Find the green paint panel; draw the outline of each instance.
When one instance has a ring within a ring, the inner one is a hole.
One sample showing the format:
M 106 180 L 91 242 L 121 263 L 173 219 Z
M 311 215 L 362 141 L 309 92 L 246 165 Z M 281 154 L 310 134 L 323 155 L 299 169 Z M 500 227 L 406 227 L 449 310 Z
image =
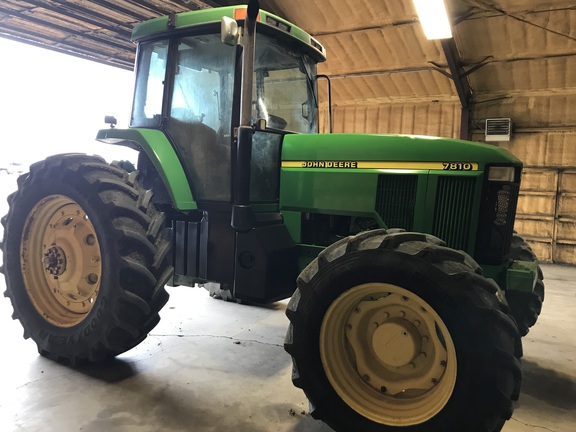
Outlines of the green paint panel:
M 282 213 L 284 219 L 284 223 L 286 226 L 291 236 L 292 240 L 296 243 L 301 243 L 301 212 L 296 212 L 284 210 Z
M 302 210 L 320 213 L 375 217 L 375 212 L 374 202 L 376 195 L 378 179 L 377 173 L 368 174 L 355 170 L 341 170 L 337 171 L 316 169 L 283 169 L 281 175 L 281 198 L 280 202 L 281 210 L 287 210 L 298 211 Z
M 129 129 L 121 129 L 111 128 L 98 131 L 96 139 L 101 142 L 109 144 L 126 146 L 136 150 L 143 150 L 151 160 L 163 181 L 172 199 L 175 208 L 179 210 L 190 210 L 197 209 L 197 205 L 193 198 L 189 184 L 181 163 L 172 146 L 162 131 L 151 129 L 141 129 L 137 128 Z
M 501 288 L 505 290 L 511 290 L 525 292 L 532 292 L 538 275 L 538 262 L 514 261 L 507 261 L 501 265 L 482 265 L 483 273 L 484 277 L 494 279 Z
M 538 261 L 534 261 L 530 262 L 526 261 L 513 261 L 506 273 L 506 289 L 524 292 L 532 292 L 538 277 Z
M 165 16 L 146 21 L 135 26 L 132 33 L 132 40 L 137 41 L 147 38 L 156 34 L 161 34 L 170 31 L 178 30 L 204 24 L 219 23 L 223 17 L 234 18 L 236 10 L 244 10 L 248 7 L 244 6 L 233 6 L 192 11 L 180 13 L 175 15 L 174 27 L 169 28 L 169 17 Z M 325 49 L 317 40 L 313 38 L 306 32 L 300 28 L 282 18 L 260 9 L 259 26 L 265 25 L 269 27 L 276 27 L 276 23 L 280 23 L 282 27 L 289 30 L 277 30 L 290 35 L 301 42 L 305 44 L 315 52 L 317 61 L 325 61 Z
M 234 7 L 226 7 L 222 8 L 214 8 L 195 11 L 186 12 L 175 15 L 175 25 L 172 30 L 203 24 L 212 23 L 218 23 L 225 16 L 230 18 L 234 18 L 234 11 L 238 8 Z M 136 25 L 132 32 L 132 40 L 137 41 L 141 39 L 146 38 L 155 34 L 169 32 L 169 16 L 163 16 L 152 19 Z
M 463 162 L 478 163 L 480 172 L 484 169 L 484 163 L 521 163 L 518 159 L 505 149 L 489 145 L 453 139 L 402 135 L 333 134 L 309 134 L 305 135 L 287 135 L 284 140 L 282 157 L 283 161 L 320 161 L 324 160 L 355 161 L 409 161 L 432 162 Z

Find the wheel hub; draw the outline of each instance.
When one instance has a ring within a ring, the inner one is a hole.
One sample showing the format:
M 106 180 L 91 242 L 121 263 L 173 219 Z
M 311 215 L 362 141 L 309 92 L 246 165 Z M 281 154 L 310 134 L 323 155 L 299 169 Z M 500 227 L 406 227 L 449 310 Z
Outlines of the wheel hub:
M 56 246 L 52 246 L 44 253 L 44 257 L 43 261 L 46 271 L 56 279 L 66 271 L 66 256 L 64 252 L 60 247 Z
M 405 319 L 400 319 L 396 320 L 389 320 L 380 325 L 377 321 L 373 324 L 376 328 L 372 336 L 372 347 L 377 358 L 384 366 L 395 367 L 401 367 L 413 361 L 420 351 L 421 343 L 420 336 L 415 326 Z
M 395 395 L 406 393 L 419 394 L 430 390 L 442 377 L 447 358 L 445 350 L 435 331 L 435 322 L 419 304 L 407 296 L 394 293 L 387 293 L 361 301 L 349 316 L 346 337 L 355 356 L 357 372 L 372 387 L 380 392 Z

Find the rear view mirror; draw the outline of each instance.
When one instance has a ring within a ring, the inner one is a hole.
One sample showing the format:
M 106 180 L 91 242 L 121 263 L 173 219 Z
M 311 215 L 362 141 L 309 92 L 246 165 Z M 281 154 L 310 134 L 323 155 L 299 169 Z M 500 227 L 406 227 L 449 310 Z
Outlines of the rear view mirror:
M 238 42 L 239 34 L 238 25 L 237 21 L 229 17 L 225 16 L 221 18 L 221 40 L 224 44 L 232 46 L 236 46 Z

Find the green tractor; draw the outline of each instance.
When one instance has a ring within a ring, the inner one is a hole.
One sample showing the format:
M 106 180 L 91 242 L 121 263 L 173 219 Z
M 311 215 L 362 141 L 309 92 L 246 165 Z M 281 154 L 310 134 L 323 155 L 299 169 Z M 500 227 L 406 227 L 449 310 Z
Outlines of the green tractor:
M 138 150 L 137 169 L 128 162 L 106 163 L 103 158 L 78 154 L 57 155 L 32 165 L 18 180 L 18 190 L 8 197 L 9 211 L 3 219 L 3 271 L 14 314 L 43 356 L 69 364 L 107 360 L 141 343 L 159 320 L 159 312 L 169 298 L 164 285 L 203 285 L 216 298 L 263 304 L 292 296 L 286 310 L 290 323 L 284 345 L 293 360 L 293 382 L 307 394 L 312 415 L 338 431 L 498 432 L 511 414 L 521 386 L 521 338 L 538 318 L 545 290 L 535 255 L 513 229 L 522 165 L 517 158 L 501 148 L 458 140 L 409 136 L 318 134 L 317 63 L 326 60 L 323 46 L 303 30 L 275 15 L 260 10 L 257 1 L 248 5 L 187 12 L 151 20 L 135 26 L 132 37 L 138 44 L 135 89 L 130 129 L 115 128 L 114 118 L 107 119 L 111 127 L 98 132 L 97 140 Z

